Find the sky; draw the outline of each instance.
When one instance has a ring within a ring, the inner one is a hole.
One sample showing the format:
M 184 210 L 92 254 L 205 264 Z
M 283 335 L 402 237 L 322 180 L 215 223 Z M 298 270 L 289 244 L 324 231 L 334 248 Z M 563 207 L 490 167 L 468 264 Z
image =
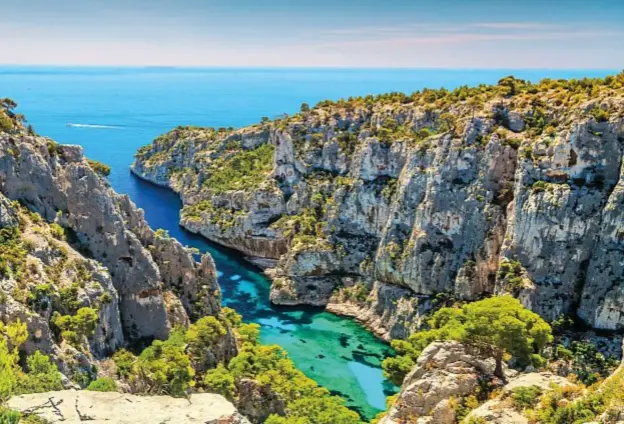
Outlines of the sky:
M 242 67 L 488 68 L 546 68 L 623 69 L 624 62 L 624 0 L 289 0 L 0 0 L 0 63 L 23 65 L 229 66 Z

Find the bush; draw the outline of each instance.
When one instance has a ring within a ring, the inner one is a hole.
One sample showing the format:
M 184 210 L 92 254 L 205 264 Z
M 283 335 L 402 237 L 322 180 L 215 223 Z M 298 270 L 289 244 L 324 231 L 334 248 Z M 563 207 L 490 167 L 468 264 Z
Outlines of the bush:
M 19 321 L 6 325 L 0 322 L 0 367 L 0 401 L 5 401 L 14 394 L 23 394 L 62 389 L 61 376 L 55 364 L 51 363 L 48 357 L 38 351 L 26 359 L 26 371 L 19 366 L 19 347 L 28 339 L 27 326 Z
M 121 349 L 113 355 L 113 360 L 117 368 L 117 373 L 119 377 L 128 379 L 133 375 L 137 357 L 125 349 Z
M 528 386 L 524 387 L 517 387 L 512 390 L 511 398 L 513 402 L 515 407 L 520 410 L 534 407 L 538 399 L 542 392 L 540 388 L 536 386 Z
M 590 115 L 598 122 L 607 122 L 609 119 L 609 112 L 603 109 L 598 106 L 596 106 L 590 111 Z
M 15 393 L 16 394 L 41 393 L 51 391 L 62 390 L 63 388 L 61 377 L 56 365 L 52 363 L 48 357 L 37 351 L 26 359 L 28 372 L 19 376 Z
M 76 315 L 60 315 L 56 311 L 52 318 L 52 322 L 57 328 L 61 330 L 61 336 L 69 343 L 78 348 L 82 343 L 85 337 L 89 337 L 96 333 L 95 332 L 99 318 L 96 310 L 90 307 L 84 307 L 77 310 Z
M 219 364 L 216 368 L 208 371 L 204 376 L 203 383 L 208 391 L 220 394 L 228 399 L 233 399 L 235 395 L 235 380 L 231 373 L 225 368 L 223 364 Z
M 165 342 L 157 340 L 153 342 L 151 346 L 144 350 L 139 356 L 136 365 L 136 369 L 139 376 L 146 386 L 146 392 L 152 394 L 167 394 L 172 396 L 183 397 L 187 395 L 189 390 L 194 384 L 193 378 L 195 374 L 194 370 L 191 366 L 191 362 L 189 356 L 185 354 L 184 345 L 171 338 Z
M 106 377 L 100 377 L 90 383 L 86 390 L 92 391 L 107 392 L 113 392 L 117 391 L 117 387 L 115 382 L 113 379 Z
M 21 419 L 21 413 L 18 411 L 12 410 L 4 407 L 0 407 L 0 424 L 18 424 Z
M 257 188 L 265 179 L 267 174 L 272 170 L 274 147 L 270 144 L 264 144 L 254 150 L 242 151 L 224 160 L 218 160 L 213 164 L 210 177 L 204 183 L 205 187 L 217 194 L 233 190 L 249 190 Z
M 103 176 L 109 176 L 111 172 L 111 170 L 110 166 L 98 161 L 90 159 L 88 159 L 87 162 L 91 169 L 97 173 Z

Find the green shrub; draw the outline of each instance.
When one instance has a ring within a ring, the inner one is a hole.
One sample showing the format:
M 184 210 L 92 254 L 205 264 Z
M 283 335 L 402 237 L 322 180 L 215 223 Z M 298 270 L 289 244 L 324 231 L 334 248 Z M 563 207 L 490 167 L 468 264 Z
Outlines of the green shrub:
M 609 112 L 603 109 L 598 106 L 597 106 L 592 109 L 591 108 L 590 115 L 598 122 L 607 122 L 609 119 Z
M 125 349 L 121 349 L 113 355 L 113 360 L 115 363 L 117 369 L 117 373 L 119 377 L 128 379 L 134 374 L 135 366 L 137 359 L 135 355 Z
M 4 132 L 8 132 L 12 130 L 13 128 L 13 121 L 4 113 L 0 112 L 0 131 Z
M 253 150 L 242 151 L 224 160 L 217 160 L 211 167 L 211 175 L 204 183 L 205 187 L 217 194 L 233 190 L 251 190 L 257 188 L 265 179 L 267 175 L 272 169 L 274 147 L 270 144 L 264 144 Z
M 113 392 L 117 391 L 117 387 L 115 382 L 113 379 L 106 377 L 100 377 L 90 383 L 86 390 L 92 391 L 107 392 Z
M 183 397 L 187 395 L 189 390 L 194 384 L 193 378 L 195 374 L 194 370 L 191 366 L 191 362 L 189 356 L 185 354 L 184 344 L 170 338 L 165 342 L 157 340 L 153 342 L 151 346 L 144 350 L 139 356 L 136 365 L 137 372 L 142 381 L 146 382 L 147 388 L 147 392 L 151 394 L 167 394 L 172 396 Z
M 15 394 L 40 393 L 51 391 L 62 390 L 63 388 L 61 377 L 56 365 L 50 361 L 49 357 L 41 354 L 38 350 L 32 355 L 26 358 L 28 372 L 20 376 L 16 387 Z
M 0 407 L 0 424 L 18 424 L 21 420 L 21 413 L 18 411 L 12 410 L 4 407 Z
M 111 172 L 111 170 L 110 166 L 98 161 L 90 159 L 88 159 L 87 162 L 91 169 L 97 173 L 103 176 L 109 176 Z
M 65 229 L 56 223 L 51 223 L 49 227 L 50 229 L 51 235 L 55 238 L 59 240 L 65 240 Z
M 527 386 L 525 387 L 517 387 L 512 390 L 511 398 L 513 402 L 515 407 L 520 410 L 526 409 L 534 407 L 538 399 L 542 392 L 540 388 L 536 386 Z
M 223 364 L 219 364 L 217 368 L 207 371 L 202 382 L 208 391 L 220 394 L 228 399 L 233 399 L 236 393 L 235 380 L 231 373 L 225 368 Z
M 52 323 L 61 330 L 61 336 L 69 343 L 78 348 L 82 343 L 85 337 L 91 337 L 95 332 L 99 318 L 96 310 L 89 307 L 84 307 L 77 310 L 76 315 L 61 315 L 56 312 L 53 314 Z

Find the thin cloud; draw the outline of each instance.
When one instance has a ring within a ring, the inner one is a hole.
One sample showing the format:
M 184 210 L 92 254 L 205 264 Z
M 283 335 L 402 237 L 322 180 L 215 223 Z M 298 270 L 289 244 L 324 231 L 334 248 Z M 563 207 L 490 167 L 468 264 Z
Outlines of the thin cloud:
M 513 30 L 518 30 L 541 29 L 552 29 L 559 28 L 559 26 L 555 25 L 537 22 L 480 22 L 476 23 L 470 24 L 471 27 L 483 28 L 488 29 Z
M 561 32 L 536 32 L 514 33 L 462 33 L 450 35 L 448 34 L 420 35 L 379 39 L 344 40 L 325 44 L 321 47 L 377 46 L 401 46 L 427 44 L 454 44 L 495 41 L 516 41 L 539 40 L 569 40 L 583 38 L 597 38 L 611 36 L 623 36 L 624 32 L 604 31 L 563 31 Z

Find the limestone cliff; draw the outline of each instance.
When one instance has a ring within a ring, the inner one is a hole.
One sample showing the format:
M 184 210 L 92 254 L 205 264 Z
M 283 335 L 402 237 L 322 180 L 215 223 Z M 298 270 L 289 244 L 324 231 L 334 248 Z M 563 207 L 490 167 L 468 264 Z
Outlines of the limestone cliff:
M 4 322 L 19 320 L 27 323 L 30 337 L 24 347 L 28 354 L 38 349 L 52 357 L 65 375 L 71 378 L 85 373 L 94 378 L 93 364 L 123 346 L 142 339 L 165 338 L 176 324 L 185 325 L 201 316 L 218 314 L 220 310 L 220 294 L 214 264 L 210 256 L 204 255 L 198 263 L 190 251 L 168 236 L 151 230 L 144 219 L 142 210 L 136 208 L 129 198 L 115 193 L 103 176 L 98 173 L 83 155 L 81 147 L 60 145 L 49 139 L 29 134 L 17 127 L 0 133 L 0 286 L 2 290 L 0 317 Z M 221 361 L 236 354 L 234 339 L 229 329 L 214 353 Z
M 621 173 L 624 142 L 624 74 L 604 79 L 561 81 L 545 80 L 536 85 L 509 77 L 495 86 L 461 87 L 456 90 L 424 90 L 409 96 L 398 93 L 322 103 L 299 113 L 237 130 L 179 127 L 138 151 L 132 170 L 137 176 L 177 191 L 184 202 L 180 223 L 192 231 L 253 256 L 271 259 L 276 265 L 267 271 L 273 280 L 271 298 L 274 303 L 328 305 L 330 309 L 358 317 L 385 338 L 407 335 L 430 300 L 441 293 L 469 301 L 485 294 L 510 292 L 549 320 L 564 314 L 576 314 L 594 328 L 617 329 L 624 327 L 624 316 L 619 306 L 624 299 L 623 228 L 624 177 Z

